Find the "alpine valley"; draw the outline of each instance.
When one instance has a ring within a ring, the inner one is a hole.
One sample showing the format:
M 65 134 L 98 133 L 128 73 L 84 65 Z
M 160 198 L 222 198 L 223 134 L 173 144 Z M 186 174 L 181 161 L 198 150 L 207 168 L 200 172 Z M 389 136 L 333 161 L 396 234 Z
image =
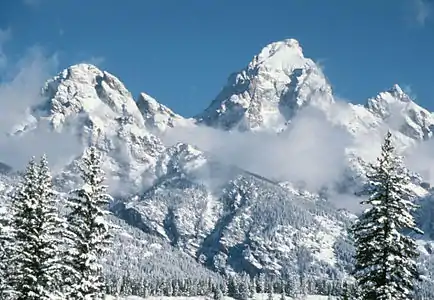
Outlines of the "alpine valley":
M 430 187 L 431 178 L 429 152 L 434 129 L 434 114 L 419 106 L 397 85 L 368 99 L 365 104 L 352 104 L 339 99 L 319 66 L 312 60 L 305 57 L 298 40 L 288 39 L 267 45 L 241 70 L 231 74 L 222 90 L 202 113 L 191 118 L 183 117 L 143 92 L 135 99 L 121 81 L 113 75 L 90 64 L 73 65 L 47 81 L 42 88 L 42 103 L 28 108 L 29 117 L 17 123 L 10 135 L 15 139 L 33 139 L 47 130 L 69 138 L 80 148 L 93 144 L 103 153 L 103 166 L 108 179 L 107 183 L 114 200 L 110 207 L 115 237 L 112 251 L 104 260 L 106 277 L 115 282 L 121 277 L 139 281 L 143 278 L 179 278 L 191 280 L 220 280 L 225 275 L 246 273 L 254 277 L 264 274 L 276 278 L 292 278 L 298 282 L 319 286 L 324 282 L 340 282 L 351 279 L 349 275 L 353 262 L 353 247 L 346 231 L 362 208 L 358 204 L 365 196 L 366 171 L 380 151 L 380 144 L 387 130 L 391 130 L 396 146 L 405 156 L 412 178 L 409 188 L 420 205 L 416 217 L 425 234 L 417 237 L 420 253 L 420 268 L 425 278 L 419 285 L 420 291 L 428 295 L 434 295 L 434 194 Z M 54 171 L 56 191 L 63 194 L 78 184 L 74 161 L 80 158 L 82 151 L 78 151 Z M 8 167 L 8 161 L 2 161 L 2 191 L 6 194 L 19 171 Z

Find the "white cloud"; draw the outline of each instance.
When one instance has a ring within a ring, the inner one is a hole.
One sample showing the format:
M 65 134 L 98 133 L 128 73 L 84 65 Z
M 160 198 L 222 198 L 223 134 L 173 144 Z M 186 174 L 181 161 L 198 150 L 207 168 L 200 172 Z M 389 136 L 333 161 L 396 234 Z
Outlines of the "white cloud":
M 86 59 L 82 62 L 92 64 L 96 66 L 101 67 L 102 63 L 103 65 L 106 60 L 105 57 L 99 56 L 92 56 L 88 59 Z
M 68 159 L 79 150 L 77 141 L 70 134 L 58 134 L 51 131 L 48 125 L 40 122 L 39 127 L 29 131 L 28 133 L 16 136 L 10 136 L 10 134 L 26 126 L 31 127 L 35 125 L 35 120 L 30 114 L 30 109 L 46 101 L 41 95 L 41 88 L 46 80 L 51 77 L 57 67 L 57 59 L 56 55 L 46 56 L 40 48 L 31 48 L 26 53 L 19 61 L 15 62 L 8 61 L 8 65 L 3 79 L 0 83 L 0 161 L 8 164 L 15 168 L 22 169 L 29 159 L 33 156 L 39 156 L 46 152 L 52 165 L 63 162 L 65 158 Z
M 222 162 L 235 165 L 251 172 L 259 174 L 270 179 L 303 183 L 309 190 L 317 191 L 325 185 L 329 185 L 341 177 L 346 165 L 345 148 L 351 144 L 352 140 L 348 133 L 341 128 L 333 126 L 322 113 L 313 108 L 305 108 L 294 119 L 290 129 L 280 135 L 265 133 L 249 133 L 227 132 L 205 127 L 175 128 L 167 132 L 163 138 L 166 143 L 184 142 L 195 145 L 202 150 L 211 153 Z
M 414 101 L 418 100 L 417 99 L 417 95 L 414 91 L 411 85 L 409 84 L 404 84 L 402 87 L 402 89 L 404 92 L 405 93 Z
M 428 182 L 434 187 L 434 139 L 429 140 L 425 141 L 408 150 L 408 152 L 405 158 L 405 162 L 411 170 L 417 172 L 422 176 L 424 180 Z
M 421 26 L 424 26 L 427 21 L 431 16 L 432 15 L 433 5 L 432 1 L 428 0 L 411 0 L 412 8 L 414 16 L 414 18 L 417 24 Z
M 0 71 L 6 67 L 7 63 L 7 58 L 4 52 L 4 45 L 11 37 L 11 30 L 10 28 L 6 29 L 1 29 L 0 27 Z

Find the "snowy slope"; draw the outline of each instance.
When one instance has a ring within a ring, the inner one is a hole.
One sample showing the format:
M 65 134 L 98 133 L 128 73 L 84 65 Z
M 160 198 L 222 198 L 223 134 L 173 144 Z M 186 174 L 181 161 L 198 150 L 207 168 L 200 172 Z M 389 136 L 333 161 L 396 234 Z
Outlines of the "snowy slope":
M 244 270 L 252 274 L 265 271 L 278 274 L 297 271 L 296 257 L 301 250 L 309 253 L 308 263 L 312 272 L 326 276 L 327 267 L 339 273 L 347 262 L 334 257 L 335 243 L 337 239 L 345 240 L 346 217 L 342 217 L 335 209 L 316 195 L 285 188 L 264 178 L 214 161 L 198 150 L 185 144 L 178 144 L 168 149 L 167 154 L 159 163 L 159 182 L 141 196 L 118 205 L 115 211 L 131 224 L 164 239 L 202 262 L 213 270 L 227 272 Z M 135 218 L 138 213 L 140 219 Z

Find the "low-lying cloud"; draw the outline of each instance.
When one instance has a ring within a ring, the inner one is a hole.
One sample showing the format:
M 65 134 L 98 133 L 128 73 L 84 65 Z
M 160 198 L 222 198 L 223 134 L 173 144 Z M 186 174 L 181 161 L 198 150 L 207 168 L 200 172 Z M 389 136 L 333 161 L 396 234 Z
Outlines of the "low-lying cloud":
M 352 142 L 351 136 L 343 129 L 333 125 L 328 121 L 323 113 L 313 108 L 306 108 L 299 113 L 287 130 L 279 135 L 260 132 L 227 132 L 207 127 L 178 127 L 168 131 L 163 138 L 166 143 L 185 142 L 196 146 L 204 151 L 209 152 L 222 162 L 236 166 L 271 179 L 282 181 L 288 180 L 297 183 L 303 183 L 308 189 L 316 191 L 324 186 L 332 183 L 343 174 L 346 164 L 345 150 Z
M 408 166 L 411 170 L 416 172 L 420 174 L 426 182 L 430 183 L 430 185 L 434 186 L 434 140 L 431 139 L 416 145 L 408 150 L 405 157 L 405 161 Z

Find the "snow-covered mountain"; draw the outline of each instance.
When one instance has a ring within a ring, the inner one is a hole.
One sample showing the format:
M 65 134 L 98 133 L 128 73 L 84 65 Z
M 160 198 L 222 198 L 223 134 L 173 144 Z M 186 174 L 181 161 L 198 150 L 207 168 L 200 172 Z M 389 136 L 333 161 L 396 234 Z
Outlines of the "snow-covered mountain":
M 357 105 L 335 100 L 331 86 L 319 66 L 312 60 L 305 57 L 299 42 L 293 39 L 289 39 L 272 43 L 263 48 L 244 69 L 229 76 L 227 83 L 205 111 L 196 117 L 199 123 L 226 130 L 257 131 L 270 131 L 279 132 L 285 129 L 298 112 L 306 107 L 315 108 L 323 112 L 332 123 L 345 127 L 351 135 L 370 133 L 384 126 L 393 129 L 402 140 L 402 145 L 409 145 L 408 138 L 415 140 L 422 140 L 428 138 L 432 135 L 433 114 L 416 104 L 398 85 L 367 100 L 366 105 Z
M 366 153 L 373 145 L 361 146 L 366 137 L 376 136 L 380 139 L 385 129 L 391 128 L 399 146 L 404 149 L 432 137 L 434 118 L 432 114 L 418 105 L 396 85 L 368 100 L 366 105 L 351 104 L 336 100 L 329 83 L 319 67 L 310 59 L 304 57 L 301 46 L 296 40 L 290 39 L 268 45 L 242 70 L 231 75 L 226 86 L 206 110 L 193 119 L 184 118 L 143 92 L 135 101 L 120 79 L 87 63 L 71 66 L 48 81 L 43 88 L 44 103 L 31 108 L 32 119 L 15 133 L 22 139 L 47 123 L 52 131 L 72 134 L 81 148 L 94 143 L 102 152 L 109 185 L 115 200 L 111 207 L 114 214 L 113 222 L 122 224 L 115 247 L 115 255 L 143 252 L 146 257 L 157 257 L 165 270 L 182 254 L 189 256 L 181 261 L 201 264 L 210 270 L 197 266 L 201 275 L 207 276 L 209 270 L 226 273 L 244 271 L 253 275 L 262 272 L 277 274 L 306 274 L 313 278 L 339 279 L 345 276 L 351 263 L 351 246 L 347 239 L 346 230 L 355 215 L 336 208 L 330 199 L 337 191 L 307 191 L 297 182 L 279 182 L 262 174 L 249 172 L 235 163 L 229 164 L 219 160 L 214 154 L 182 141 L 167 146 L 161 139 L 172 128 L 198 128 L 206 126 L 219 130 L 269 134 L 285 140 L 285 133 L 292 130 L 297 118 L 309 109 L 318 111 L 332 127 L 343 129 L 354 141 L 347 149 L 347 172 L 336 182 L 339 192 L 345 193 L 363 185 L 363 177 L 368 161 Z M 74 186 L 76 179 L 73 162 L 65 162 L 65 167 L 55 175 L 58 188 L 64 190 Z M 419 185 L 423 180 L 416 175 L 411 188 L 417 196 L 426 196 L 429 192 Z M 135 263 L 135 272 L 140 272 L 140 264 L 149 264 L 149 260 L 130 257 Z M 421 249 L 432 245 L 430 238 L 421 241 Z M 423 259 L 430 262 L 433 258 L 432 253 L 425 251 Z M 161 262 L 161 252 L 169 252 L 167 262 Z M 185 267 L 174 266 L 178 275 Z M 123 242 L 133 248 L 123 249 Z M 309 137 L 315 141 L 315 131 Z M 117 261 L 113 255 L 108 261 Z
M 324 109 L 330 106 L 334 101 L 331 88 L 320 68 L 310 59 L 304 57 L 301 46 L 293 38 L 267 45 L 244 69 L 230 76 L 226 85 L 209 107 L 201 114 L 196 117 L 199 121 L 211 126 L 226 129 L 237 129 L 245 131 L 256 130 L 269 130 L 279 131 L 285 128 L 286 122 L 292 118 L 299 110 L 307 105 L 312 105 Z
M 136 192 L 150 185 L 155 178 L 155 168 L 158 155 L 163 151 L 164 147 L 158 138 L 151 134 L 146 127 L 144 118 L 130 93 L 117 78 L 107 72 L 103 72 L 94 66 L 86 64 L 79 64 L 66 69 L 53 78 L 47 81 L 43 89 L 44 103 L 33 110 L 36 124 L 48 122 L 55 131 L 72 131 L 81 145 L 95 144 L 105 155 L 104 164 L 113 185 L 126 191 Z
M 145 120 L 146 127 L 154 132 L 159 133 L 165 132 L 168 129 L 172 128 L 176 126 L 192 126 L 195 124 L 195 120 L 191 119 L 186 119 L 178 114 L 174 113 L 171 109 L 165 106 L 150 96 L 141 92 L 137 100 L 137 105 L 142 115 Z

